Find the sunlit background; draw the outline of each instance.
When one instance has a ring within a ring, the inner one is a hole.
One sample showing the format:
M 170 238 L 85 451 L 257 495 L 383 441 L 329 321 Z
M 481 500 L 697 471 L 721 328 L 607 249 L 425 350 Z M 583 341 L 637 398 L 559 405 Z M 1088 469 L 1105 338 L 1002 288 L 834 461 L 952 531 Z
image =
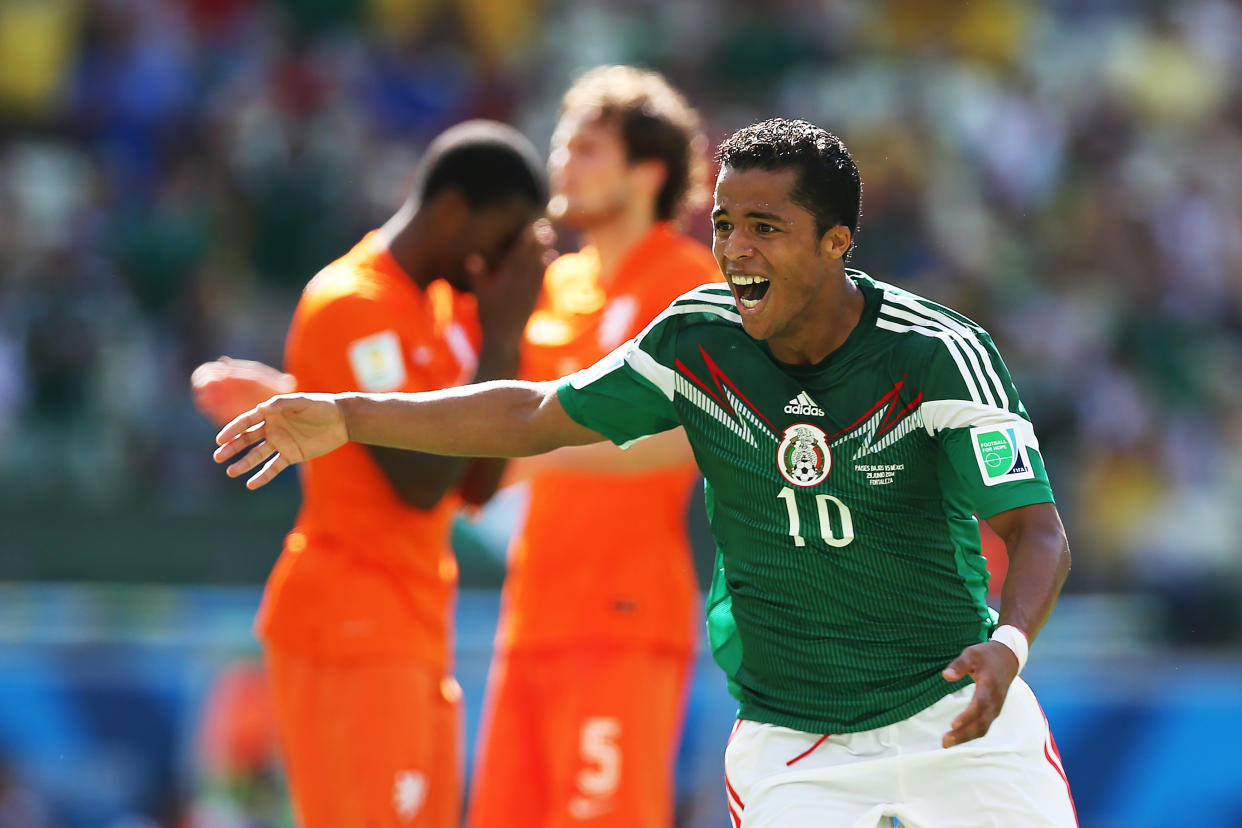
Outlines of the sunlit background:
M 802 116 L 841 134 L 862 167 L 864 212 L 854 266 L 968 313 L 993 333 L 1033 417 L 1074 552 L 1074 573 L 1026 671 L 1052 722 L 1085 826 L 1242 826 L 1242 361 L 1242 3 L 1235 0 L 764 0 L 284 0 L 0 0 L 0 828 L 289 826 L 249 621 L 298 499 L 293 475 L 260 494 L 246 494 L 209 462 L 212 428 L 191 406 L 188 371 L 220 353 L 275 362 L 302 283 L 388 215 L 403 197 L 420 150 L 441 129 L 468 116 L 506 119 L 546 148 L 560 94 L 578 71 L 605 62 L 637 63 L 664 71 L 703 113 L 712 142 L 761 116 Z M 519 495 L 456 531 L 462 577 L 457 658 L 474 737 L 507 539 Z M 693 688 L 677 783 L 680 825 L 726 825 L 720 756 L 733 711 L 721 674 L 704 656 Z M 710 554 L 698 508 L 691 514 L 701 571 Z M 708 238 L 701 214 L 686 229 Z

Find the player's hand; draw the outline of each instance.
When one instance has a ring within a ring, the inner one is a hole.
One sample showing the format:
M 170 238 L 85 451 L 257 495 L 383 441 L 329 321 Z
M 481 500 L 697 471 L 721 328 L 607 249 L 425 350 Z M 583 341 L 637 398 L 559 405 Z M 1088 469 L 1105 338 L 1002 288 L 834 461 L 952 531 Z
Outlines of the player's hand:
M 1001 642 L 986 641 L 967 648 L 941 672 L 946 681 L 957 681 L 968 675 L 974 678 L 975 692 L 970 704 L 951 723 L 952 729 L 942 738 L 942 746 L 948 748 L 983 736 L 1000 713 L 1009 688 L 1019 671 L 1018 657 Z
M 216 360 L 199 365 L 193 372 L 190 379 L 193 398 L 197 409 L 219 426 L 275 395 L 290 393 L 296 389 L 296 383 L 293 376 L 260 362 L 223 356 Z
M 556 235 L 546 219 L 540 219 L 525 228 L 496 266 L 489 269 L 482 256 L 474 255 L 467 258 L 465 265 L 477 303 L 479 319 L 485 346 L 491 342 L 515 343 L 520 339 L 542 287 L 544 271 L 557 254 L 552 247 Z
M 217 463 L 225 463 L 250 446 L 255 446 L 240 459 L 227 466 L 226 473 L 231 477 L 238 477 L 262 465 L 261 470 L 246 481 L 247 488 L 254 490 L 268 483 L 288 466 L 323 455 L 345 444 L 349 438 L 344 416 L 336 397 L 326 394 L 301 394 L 275 397 L 234 419 L 219 432 L 216 439 L 219 446 L 212 456 Z

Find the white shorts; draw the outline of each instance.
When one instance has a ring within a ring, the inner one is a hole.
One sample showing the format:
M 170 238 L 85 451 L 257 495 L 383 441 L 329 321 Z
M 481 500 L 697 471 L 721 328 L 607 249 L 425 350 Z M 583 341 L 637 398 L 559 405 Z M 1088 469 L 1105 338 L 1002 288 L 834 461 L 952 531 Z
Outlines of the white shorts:
M 725 755 L 725 781 L 734 828 L 752 828 L 814 826 L 821 828 L 888 828 L 895 817 L 903 828 L 1067 828 L 1077 825 L 1070 789 L 1044 714 L 1029 686 L 1020 677 L 1012 684 L 1001 712 L 984 737 L 946 749 L 941 746 L 942 737 L 973 696 L 974 684 L 960 689 L 904 721 L 864 732 L 824 736 L 751 721 L 737 721 Z

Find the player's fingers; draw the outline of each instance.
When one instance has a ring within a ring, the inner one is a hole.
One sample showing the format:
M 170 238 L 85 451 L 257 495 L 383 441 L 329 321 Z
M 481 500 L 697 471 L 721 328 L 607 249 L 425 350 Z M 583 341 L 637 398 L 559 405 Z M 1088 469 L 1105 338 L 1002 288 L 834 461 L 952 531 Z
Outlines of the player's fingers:
M 942 677 L 946 680 L 951 682 L 959 680 L 970 674 L 974 668 L 974 664 L 973 653 L 968 649 L 961 654 L 942 671 Z
M 977 685 L 975 693 L 970 703 L 951 723 L 951 729 L 942 740 L 945 747 L 971 740 L 984 734 L 999 711 L 999 706 L 996 690 L 987 686 Z
M 241 459 L 227 467 L 226 472 L 229 477 L 237 477 L 257 467 L 274 454 L 277 450 L 270 443 L 264 442 L 254 448 Z
M 217 448 L 213 453 L 214 462 L 221 463 L 226 462 L 247 447 L 264 439 L 265 431 L 265 423 L 260 423 L 244 431 L 239 435 L 229 439 Z
M 943 747 L 948 748 L 979 738 L 987 733 L 987 723 L 982 720 L 976 720 L 963 727 L 952 730 L 943 737 L 942 742 Z
M 267 484 L 289 465 L 288 461 L 277 452 L 263 467 L 259 472 L 246 481 L 246 485 L 249 490 L 255 490 Z
M 257 407 L 237 416 L 219 431 L 216 437 L 217 444 L 222 445 L 238 437 L 248 430 L 264 422 L 265 416 Z
M 951 724 L 951 729 L 959 729 L 965 727 L 979 717 L 982 713 L 986 703 L 986 691 L 976 685 L 976 689 L 971 701 L 963 711 L 955 717 Z

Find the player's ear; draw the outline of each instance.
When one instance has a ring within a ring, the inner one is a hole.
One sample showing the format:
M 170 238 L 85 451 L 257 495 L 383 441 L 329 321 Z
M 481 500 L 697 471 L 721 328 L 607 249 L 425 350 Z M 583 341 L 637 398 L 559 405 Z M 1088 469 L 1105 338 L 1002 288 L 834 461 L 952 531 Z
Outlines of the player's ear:
M 643 192 L 648 193 L 653 200 L 657 198 L 666 181 L 668 173 L 666 164 L 662 161 L 657 159 L 644 159 L 634 162 L 630 166 L 632 175 L 636 178 Z
M 820 253 L 832 259 L 841 259 L 848 250 L 852 239 L 850 229 L 843 225 L 836 225 L 824 233 L 819 242 Z

